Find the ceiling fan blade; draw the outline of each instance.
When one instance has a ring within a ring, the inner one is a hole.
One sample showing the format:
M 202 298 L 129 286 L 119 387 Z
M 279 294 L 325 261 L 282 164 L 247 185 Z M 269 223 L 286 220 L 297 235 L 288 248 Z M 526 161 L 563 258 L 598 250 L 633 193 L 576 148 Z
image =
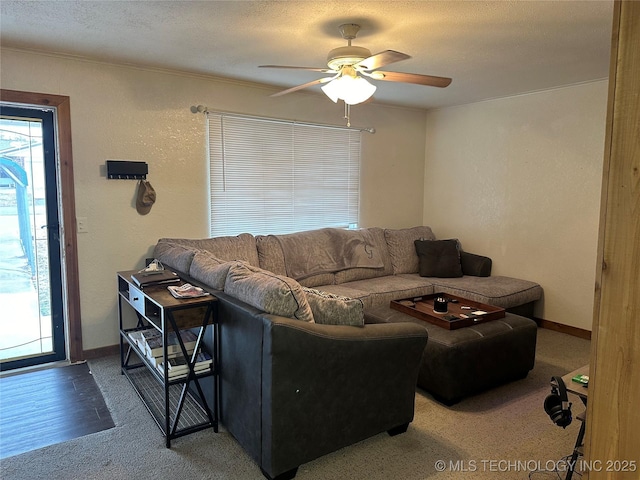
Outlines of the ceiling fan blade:
M 296 69 L 301 70 L 314 71 L 326 73 L 337 73 L 330 69 L 326 68 L 310 67 L 292 66 L 270 65 L 261 65 L 257 68 L 266 68 L 289 69 Z
M 276 97 L 280 96 L 297 91 L 302 89 L 333 80 L 336 77 L 325 77 L 320 79 L 319 79 L 300 85 L 278 92 L 269 96 Z
M 387 72 L 377 71 L 373 73 L 372 78 L 385 81 L 409 83 L 443 88 L 448 86 L 452 82 L 452 78 L 425 75 L 408 73 L 394 72 Z
M 354 67 L 365 70 L 373 70 L 392 63 L 412 58 L 409 55 L 392 50 L 385 50 L 369 57 L 355 64 Z

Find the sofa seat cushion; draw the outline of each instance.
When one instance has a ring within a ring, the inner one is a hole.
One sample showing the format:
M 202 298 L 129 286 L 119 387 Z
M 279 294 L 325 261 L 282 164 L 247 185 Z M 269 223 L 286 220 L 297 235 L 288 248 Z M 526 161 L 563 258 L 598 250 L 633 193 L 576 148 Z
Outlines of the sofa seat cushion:
M 433 293 L 433 285 L 430 279 L 422 278 L 417 275 L 410 276 L 390 275 L 391 276 L 380 277 L 345 283 L 331 287 L 341 287 L 346 290 L 341 291 L 351 291 L 362 292 L 358 295 L 346 295 L 356 298 L 360 298 L 363 302 L 365 308 L 370 308 L 379 305 L 387 305 L 394 300 Z M 345 295 L 344 293 L 338 293 L 336 288 L 321 287 L 322 290 Z
M 343 284 L 335 285 L 337 284 L 328 284 L 315 287 L 314 288 L 321 291 L 332 294 L 355 299 L 359 299 L 366 303 L 365 300 L 369 295 L 370 293 L 366 291 L 353 289 Z
M 434 284 L 436 292 L 448 293 L 472 300 L 504 308 L 510 308 L 538 300 L 542 297 L 543 290 L 539 284 L 530 281 L 503 276 L 478 277 L 472 276 L 464 276 L 459 278 L 446 278 L 426 277 Z
M 224 287 L 224 292 L 246 303 L 267 313 L 309 322 L 313 322 L 313 315 L 305 294 L 299 283 L 288 277 L 277 275 L 242 262 L 235 262 L 229 269 Z
M 363 302 L 359 299 L 355 299 L 334 294 L 314 289 L 302 287 L 312 311 L 315 323 L 329 325 L 337 325 L 364 326 Z

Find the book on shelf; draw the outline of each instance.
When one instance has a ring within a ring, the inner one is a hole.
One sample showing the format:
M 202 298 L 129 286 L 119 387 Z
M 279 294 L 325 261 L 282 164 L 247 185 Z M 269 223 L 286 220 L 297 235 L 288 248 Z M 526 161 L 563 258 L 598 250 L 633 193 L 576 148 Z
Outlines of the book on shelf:
M 147 339 L 162 335 L 156 328 L 150 327 L 148 328 L 131 330 L 127 332 L 131 344 L 135 344 L 144 352 L 146 348 L 147 343 Z
M 183 356 L 178 356 L 173 358 L 169 358 L 167 364 L 168 370 L 177 372 L 182 371 L 186 372 L 188 369 L 187 363 L 187 359 Z M 195 361 L 194 369 L 198 369 L 202 368 L 207 367 L 212 364 L 212 357 L 208 353 L 204 351 L 200 351 L 197 355 Z
M 211 295 L 199 287 L 194 286 L 189 283 L 186 283 L 180 286 L 173 285 L 169 285 L 167 288 L 172 295 L 176 298 L 182 299 L 189 298 L 196 298 Z
M 145 351 L 145 357 L 146 355 L 148 361 L 151 365 L 156 367 L 160 364 L 161 364 L 163 360 L 162 353 L 158 356 L 149 356 Z M 168 353 L 167 356 L 169 358 L 175 358 L 182 355 L 181 353 Z M 194 353 L 191 350 L 190 354 Z
M 140 346 L 141 345 L 141 341 L 143 341 L 142 331 L 138 330 L 134 331 L 127 332 L 130 340 L 130 343 Z
M 163 354 L 162 335 L 158 335 L 160 336 L 148 338 L 146 344 L 146 354 L 150 357 L 161 357 Z M 185 348 L 190 355 L 193 351 L 197 340 L 197 336 L 192 331 L 184 329 L 186 330 L 180 330 L 180 336 L 184 344 Z M 172 331 L 167 334 L 167 354 L 181 353 L 180 345 L 175 332 Z
M 188 372 L 184 372 L 170 373 L 169 372 L 167 376 L 168 380 L 172 380 L 184 378 L 185 379 L 187 378 Z M 196 370 L 194 371 L 196 375 L 199 375 L 203 373 L 208 369 L 206 368 L 203 370 Z
M 138 286 L 142 288 L 148 286 L 157 285 L 161 285 L 169 283 L 176 283 L 180 282 L 180 277 L 175 273 L 168 270 L 154 270 L 156 271 L 145 272 L 141 272 L 131 275 L 132 281 Z
M 148 329 L 141 331 L 141 337 L 139 337 L 139 341 L 138 346 L 143 353 L 147 355 L 146 351 L 149 343 L 157 340 L 158 338 L 161 343 L 162 341 L 162 333 L 153 327 Z
M 162 340 L 163 341 L 162 333 L 154 327 L 150 327 L 145 329 L 128 331 L 128 336 L 131 344 L 136 344 L 144 356 L 146 356 L 148 361 L 152 366 L 156 366 L 162 362 L 163 358 Z M 182 356 L 182 352 L 179 345 L 175 332 L 169 332 L 167 336 L 167 358 L 176 358 Z M 193 353 L 198 336 L 189 329 L 180 330 L 180 334 L 188 354 L 190 355 Z
M 184 369 L 167 369 L 167 378 L 171 380 L 178 378 L 186 378 L 188 373 L 188 369 L 185 364 Z M 201 365 L 196 364 L 194 367 L 194 371 L 196 375 L 201 374 L 209 370 L 211 366 L 211 363 L 206 363 Z M 164 374 L 164 363 L 159 363 L 156 367 L 158 371 L 162 374 Z

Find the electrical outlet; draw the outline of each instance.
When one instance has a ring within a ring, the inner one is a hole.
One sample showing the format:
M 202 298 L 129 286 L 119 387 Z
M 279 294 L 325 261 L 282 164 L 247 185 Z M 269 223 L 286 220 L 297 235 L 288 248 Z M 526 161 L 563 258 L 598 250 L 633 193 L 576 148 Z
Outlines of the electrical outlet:
M 88 228 L 87 217 L 78 217 L 76 218 L 77 224 L 77 233 L 86 233 L 88 232 Z

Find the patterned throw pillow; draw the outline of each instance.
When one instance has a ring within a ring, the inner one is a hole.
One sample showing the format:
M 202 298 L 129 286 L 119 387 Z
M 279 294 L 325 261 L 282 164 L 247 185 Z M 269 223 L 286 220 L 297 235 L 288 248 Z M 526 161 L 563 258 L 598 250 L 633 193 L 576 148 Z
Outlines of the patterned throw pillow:
M 364 326 L 364 321 L 363 304 L 361 300 L 337 295 L 309 288 L 303 287 L 308 302 L 311 308 L 315 322 L 319 324 L 336 325 Z
M 234 262 L 229 269 L 224 287 L 224 292 L 259 309 L 271 314 L 297 319 L 308 322 L 314 322 L 313 314 L 300 284 L 294 280 L 288 277 L 274 274 L 268 271 L 240 262 Z

